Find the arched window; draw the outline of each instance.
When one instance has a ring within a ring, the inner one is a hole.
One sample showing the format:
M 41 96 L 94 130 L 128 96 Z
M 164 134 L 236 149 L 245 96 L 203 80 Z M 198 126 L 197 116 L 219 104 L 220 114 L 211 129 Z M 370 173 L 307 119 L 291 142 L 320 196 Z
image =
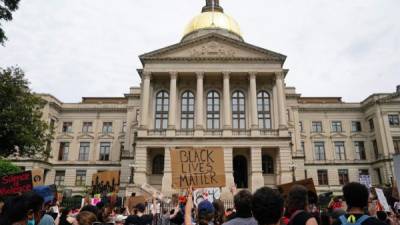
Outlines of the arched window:
M 209 91 L 207 95 L 207 128 L 210 129 L 219 129 L 220 127 L 220 96 L 218 92 L 216 91 Z
M 271 129 L 271 118 L 270 101 L 270 97 L 267 91 L 260 91 L 257 96 L 257 104 L 258 120 L 259 128 L 264 129 Z
M 153 158 L 152 169 L 152 174 L 163 174 L 164 170 L 164 155 L 157 155 Z
M 169 102 L 169 96 L 168 92 L 164 91 L 161 91 L 157 93 L 156 97 L 156 101 L 155 120 L 155 129 L 167 129 L 168 123 Z
M 236 129 L 244 129 L 246 128 L 245 117 L 246 112 L 245 111 L 245 98 L 243 92 L 239 91 L 235 91 L 232 95 L 232 108 L 233 128 Z
M 195 99 L 193 93 L 189 91 L 185 91 L 182 95 L 181 106 L 181 128 L 184 129 L 193 129 L 194 127 L 194 103 Z
M 274 169 L 273 160 L 271 156 L 265 154 L 263 155 L 262 156 L 262 168 L 263 174 L 272 174 L 274 173 Z

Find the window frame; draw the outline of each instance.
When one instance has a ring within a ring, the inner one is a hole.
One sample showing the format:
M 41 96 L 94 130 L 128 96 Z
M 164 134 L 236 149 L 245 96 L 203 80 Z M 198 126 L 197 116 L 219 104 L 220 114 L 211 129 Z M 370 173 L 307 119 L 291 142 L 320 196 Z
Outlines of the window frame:
M 246 130 L 247 126 L 246 125 L 246 97 L 243 91 L 239 90 L 235 90 L 237 91 L 232 92 L 231 98 L 232 120 L 232 128 L 236 130 Z M 240 109 L 242 108 L 243 110 Z
M 262 154 L 262 171 L 263 175 L 273 175 L 275 173 L 273 157 L 268 154 Z
M 373 118 L 371 118 L 368 120 L 370 131 L 374 131 L 375 127 Z
M 338 173 L 339 183 L 340 185 L 344 185 L 348 183 L 349 183 L 349 174 L 348 169 L 338 169 Z
M 366 160 L 366 154 L 365 145 L 364 141 L 354 141 L 355 155 L 355 159 L 358 160 Z
M 69 150 L 70 146 L 70 142 L 60 142 L 58 158 L 58 161 L 68 161 Z
M 259 129 L 271 129 L 272 127 L 271 108 L 271 100 L 270 102 L 271 97 L 269 93 L 264 90 L 262 90 L 257 93 L 257 116 Z
M 362 128 L 361 121 L 351 121 L 351 128 L 352 126 L 351 131 L 354 132 L 361 132 L 362 130 Z
M 342 121 L 331 121 L 331 131 L 335 133 L 338 133 L 343 132 Z
M 79 149 L 78 157 L 78 161 L 87 161 L 89 160 L 90 148 L 90 142 L 80 142 Z M 87 146 L 82 146 L 85 145 L 86 145 L 87 143 Z
M 89 133 L 93 131 L 93 122 L 89 121 L 84 121 L 82 124 L 82 133 Z
M 220 129 L 220 125 L 221 115 L 220 116 L 221 104 L 220 94 L 217 90 L 212 90 L 207 93 L 207 105 L 207 114 L 206 112 L 207 118 L 207 129 L 212 130 L 216 130 Z M 211 125 L 211 126 L 208 125 L 212 124 Z
M 75 183 L 76 186 L 85 186 L 86 184 L 86 179 L 87 171 L 85 170 L 76 170 Z
M 54 184 L 58 186 L 64 186 L 65 184 L 65 175 L 66 171 L 64 170 L 56 170 L 55 173 Z M 62 173 L 62 176 L 60 176 L 60 173 Z
M 400 119 L 398 114 L 388 114 L 389 126 L 392 127 L 399 127 L 400 125 Z
M 323 132 L 323 128 L 322 121 L 312 121 L 312 132 L 315 133 L 321 133 Z
M 152 175 L 160 175 L 164 174 L 165 165 L 164 164 L 165 156 L 162 154 L 156 154 L 152 160 Z
M 72 128 L 73 124 L 73 122 L 69 121 L 65 121 L 64 123 L 63 121 L 62 129 L 62 133 L 71 133 L 73 132 Z
M 154 122 L 155 120 L 154 126 L 155 130 L 165 130 L 168 128 L 169 110 L 169 105 L 170 101 L 169 96 L 170 96 L 168 92 L 164 90 L 161 90 L 156 93 L 155 100 L 155 109 Z M 160 105 L 158 100 L 160 99 L 161 103 Z M 161 126 L 158 126 L 158 121 L 160 121 L 159 125 Z M 158 110 L 160 106 L 161 110 Z
M 111 149 L 111 142 L 100 142 L 99 157 L 99 161 L 110 161 Z
M 315 141 L 314 144 L 314 154 L 315 160 L 319 161 L 323 161 L 326 160 L 325 142 L 321 141 Z
M 181 98 L 181 121 L 180 125 L 182 130 L 193 130 L 195 125 L 195 96 L 192 91 L 188 90 L 187 90 L 182 93 Z
M 344 141 L 334 141 L 335 157 L 336 160 L 346 160 L 346 156 L 345 143 Z
M 102 131 L 102 133 L 106 134 L 114 132 L 113 131 L 113 122 L 107 121 L 105 122 L 103 122 Z
M 324 169 L 322 170 L 317 170 L 318 182 L 318 184 L 322 186 L 323 185 L 329 185 L 329 183 L 328 170 Z

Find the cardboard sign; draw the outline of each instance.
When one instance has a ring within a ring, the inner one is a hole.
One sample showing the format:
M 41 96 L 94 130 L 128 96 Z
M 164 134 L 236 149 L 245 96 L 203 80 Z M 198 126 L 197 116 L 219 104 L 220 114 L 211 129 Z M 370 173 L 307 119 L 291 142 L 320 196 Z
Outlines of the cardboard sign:
M 171 149 L 171 159 L 172 181 L 172 187 L 178 189 L 186 188 L 190 186 L 194 188 L 215 187 L 225 187 L 224 154 L 223 149 L 214 147 L 215 148 L 191 148 Z
M 376 188 L 375 189 L 376 193 L 378 198 L 378 200 L 381 206 L 383 207 L 384 211 L 388 212 L 392 211 L 389 209 L 391 209 L 384 194 L 382 189 Z
M 44 170 L 39 168 L 40 169 L 33 169 L 32 172 L 32 182 L 34 187 L 39 186 L 45 185 L 44 184 Z
M 144 196 L 136 196 L 134 197 L 129 197 L 128 201 L 126 202 L 128 203 L 127 206 L 130 212 L 132 212 L 132 211 L 137 205 L 141 203 L 144 204 L 146 203 L 146 200 Z
M 372 187 L 372 184 L 370 175 L 360 175 L 359 180 L 361 184 L 365 185 L 368 189 Z
M 221 191 L 220 188 L 204 188 L 202 189 L 196 189 L 193 193 L 194 202 L 197 207 L 198 205 L 198 204 L 204 200 L 207 200 L 212 203 L 215 200 L 220 199 L 221 195 Z
M 282 196 L 287 196 L 291 189 L 294 185 L 301 185 L 307 188 L 307 190 L 312 192 L 317 193 L 315 187 L 314 183 L 312 178 L 307 178 L 309 179 L 301 180 L 285 184 L 279 185 L 278 186 L 279 191 L 281 192 Z
M 31 191 L 33 186 L 32 183 L 32 175 L 31 171 L 28 171 L 24 172 L 15 174 L 7 175 L 0 178 L 0 196 L 4 196 L 13 195 L 26 192 Z
M 92 180 L 92 186 L 93 194 L 97 194 L 105 192 L 108 193 L 114 192 L 118 192 L 119 191 L 120 177 L 120 171 L 104 171 L 106 172 L 102 172 L 94 174 L 93 173 Z

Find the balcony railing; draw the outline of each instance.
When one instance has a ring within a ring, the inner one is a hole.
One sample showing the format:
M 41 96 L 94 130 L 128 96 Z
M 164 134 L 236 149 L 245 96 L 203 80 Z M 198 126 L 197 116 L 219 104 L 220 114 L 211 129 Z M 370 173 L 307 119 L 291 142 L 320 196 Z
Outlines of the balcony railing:
M 176 132 L 176 136 L 194 136 L 194 130 L 192 129 L 184 129 L 182 130 L 177 130 Z
M 158 130 L 149 130 L 148 133 L 149 136 L 166 136 L 166 130 L 156 129 Z
M 277 136 L 279 135 L 279 131 L 278 130 L 270 129 L 260 129 L 260 135 L 263 136 Z
M 223 131 L 218 129 L 209 129 L 211 130 L 206 130 L 204 134 L 204 135 L 209 136 L 222 136 Z
M 240 129 L 233 129 L 232 131 L 232 135 L 235 136 L 249 136 L 251 135 L 251 131 L 250 130 Z

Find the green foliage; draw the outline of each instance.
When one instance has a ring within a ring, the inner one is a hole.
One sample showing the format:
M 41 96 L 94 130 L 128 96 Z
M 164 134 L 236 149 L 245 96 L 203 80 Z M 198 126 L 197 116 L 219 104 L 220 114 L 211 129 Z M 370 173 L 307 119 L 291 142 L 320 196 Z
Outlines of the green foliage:
M 17 166 L 8 161 L 0 159 L 0 177 L 10 174 L 12 174 L 22 172 L 22 170 Z
M 18 9 L 18 2 L 19 4 L 20 0 L 0 0 L 0 43 L 2 46 L 7 39 L 7 38 L 4 31 L 1 27 L 2 27 L 1 20 L 10 21 L 12 20 L 12 12 L 13 12 Z
M 6 157 L 16 153 L 16 147 L 18 147 L 19 156 L 23 156 L 40 159 L 47 159 L 50 153 L 50 149 L 45 146 L 50 142 L 52 138 L 52 133 L 47 123 L 42 120 L 42 114 L 41 109 L 45 106 L 46 102 L 38 96 L 32 93 L 28 86 L 28 82 L 24 77 L 24 72 L 18 68 L 11 67 L 6 69 L 0 68 L 0 152 L 0 156 Z

